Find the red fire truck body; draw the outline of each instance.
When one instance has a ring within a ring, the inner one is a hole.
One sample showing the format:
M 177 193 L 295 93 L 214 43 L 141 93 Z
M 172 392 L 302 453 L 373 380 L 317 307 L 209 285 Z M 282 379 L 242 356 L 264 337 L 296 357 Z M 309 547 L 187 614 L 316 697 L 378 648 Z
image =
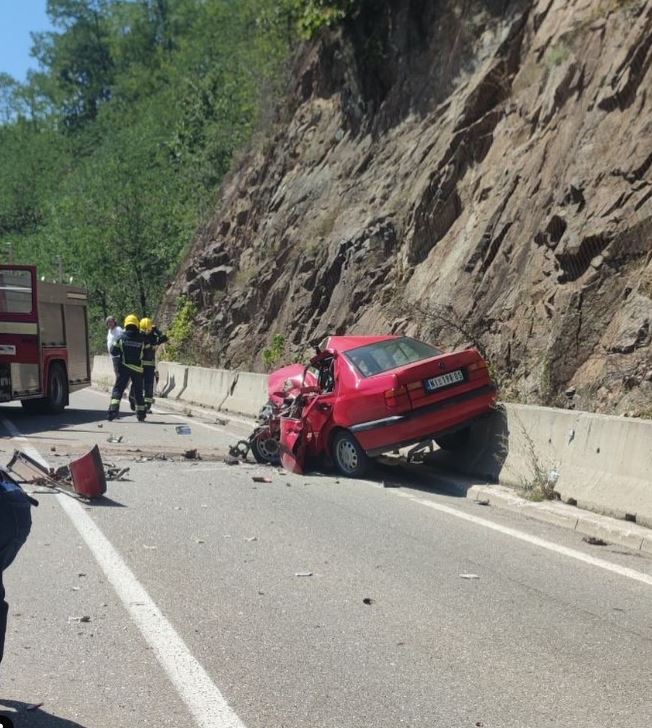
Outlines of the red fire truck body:
M 26 409 L 41 412 L 60 413 L 69 402 L 69 393 L 90 385 L 90 363 L 88 337 L 87 293 L 84 289 L 67 285 L 39 281 L 35 266 L 0 265 L 0 403 L 19 399 Z

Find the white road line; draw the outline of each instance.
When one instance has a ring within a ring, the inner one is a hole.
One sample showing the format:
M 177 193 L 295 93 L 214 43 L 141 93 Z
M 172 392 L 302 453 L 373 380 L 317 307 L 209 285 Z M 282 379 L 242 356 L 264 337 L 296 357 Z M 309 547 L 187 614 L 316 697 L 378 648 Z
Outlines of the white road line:
M 63 494 L 58 494 L 57 499 L 88 547 L 172 682 L 200 728 L 245 728 L 244 724 L 230 707 L 221 693 L 199 662 L 195 659 L 182 639 L 154 602 L 115 549 L 77 500 Z M 4 418 L 0 418 L 1 422 L 14 439 L 21 441 L 27 440 L 12 423 Z M 47 468 L 47 463 L 34 448 L 29 446 L 21 448 Z
M 577 560 L 647 585 L 652 587 L 652 576 L 584 553 L 580 551 L 554 543 L 518 530 L 491 521 L 433 501 L 427 500 L 405 492 L 393 490 L 392 494 L 396 496 L 406 498 L 419 504 L 446 514 L 498 532 L 558 554 Z

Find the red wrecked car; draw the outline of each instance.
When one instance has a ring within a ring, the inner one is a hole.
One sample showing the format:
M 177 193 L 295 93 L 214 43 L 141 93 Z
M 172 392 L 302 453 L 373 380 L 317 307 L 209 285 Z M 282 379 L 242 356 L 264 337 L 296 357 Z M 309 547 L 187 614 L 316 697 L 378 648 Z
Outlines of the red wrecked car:
M 406 336 L 332 336 L 307 366 L 292 365 L 271 373 L 268 380 L 270 400 L 261 412 L 262 425 L 253 433 L 249 443 L 258 462 L 282 463 L 289 471 L 302 472 L 307 457 L 329 457 L 344 475 L 356 477 L 364 473 L 372 457 L 400 447 L 433 439 L 443 449 L 455 449 L 467 443 L 470 422 L 492 411 L 496 401 L 496 391 L 483 358 L 474 347 L 446 354 L 433 346 Z

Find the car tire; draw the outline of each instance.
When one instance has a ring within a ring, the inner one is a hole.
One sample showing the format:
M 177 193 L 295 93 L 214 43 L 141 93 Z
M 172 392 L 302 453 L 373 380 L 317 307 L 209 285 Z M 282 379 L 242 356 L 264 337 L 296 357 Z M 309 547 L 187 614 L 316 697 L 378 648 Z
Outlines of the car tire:
M 339 430 L 333 437 L 331 449 L 331 456 L 338 470 L 345 476 L 355 478 L 361 477 L 365 473 L 369 466 L 369 458 L 356 439 L 350 432 L 343 430 Z
M 43 401 L 44 405 L 44 411 L 51 414 L 60 414 L 68 403 L 68 384 L 65 367 L 58 363 L 52 363 L 49 368 L 47 394 Z
M 453 451 L 463 449 L 468 445 L 471 431 L 469 427 L 465 428 L 449 434 L 434 438 L 436 443 L 441 450 Z
M 251 450 L 254 458 L 258 463 L 263 464 L 279 465 L 281 461 L 280 445 L 279 440 L 273 437 L 256 437 L 251 443 Z

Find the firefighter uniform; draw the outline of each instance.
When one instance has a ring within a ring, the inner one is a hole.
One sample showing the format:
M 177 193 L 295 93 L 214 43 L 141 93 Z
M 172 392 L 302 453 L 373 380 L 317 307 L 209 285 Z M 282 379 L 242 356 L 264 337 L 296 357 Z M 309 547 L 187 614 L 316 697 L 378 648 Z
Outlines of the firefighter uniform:
M 149 412 L 154 402 L 154 387 L 156 372 L 156 349 L 159 345 L 168 341 L 168 337 L 158 330 L 151 319 L 145 318 L 140 321 L 140 330 L 144 337 L 145 346 L 143 359 L 144 399 L 146 411 Z
M 118 373 L 112 393 L 108 415 L 108 419 L 112 420 L 117 416 L 122 396 L 126 388 L 131 380 L 131 391 L 135 401 L 135 410 L 139 421 L 144 421 L 146 415 L 143 392 L 143 366 L 144 344 L 143 337 L 139 331 L 139 318 L 132 314 L 125 318 L 125 324 L 123 333 L 113 347 L 111 352 L 113 356 L 119 357 Z
M 154 402 L 154 386 L 156 378 L 156 349 L 159 345 L 168 341 L 168 337 L 158 330 L 150 318 L 146 317 L 140 320 L 140 330 L 144 342 L 143 365 L 143 378 L 144 400 L 146 411 L 149 413 Z M 130 403 L 133 410 L 135 407 L 135 399 L 132 393 L 130 393 Z

